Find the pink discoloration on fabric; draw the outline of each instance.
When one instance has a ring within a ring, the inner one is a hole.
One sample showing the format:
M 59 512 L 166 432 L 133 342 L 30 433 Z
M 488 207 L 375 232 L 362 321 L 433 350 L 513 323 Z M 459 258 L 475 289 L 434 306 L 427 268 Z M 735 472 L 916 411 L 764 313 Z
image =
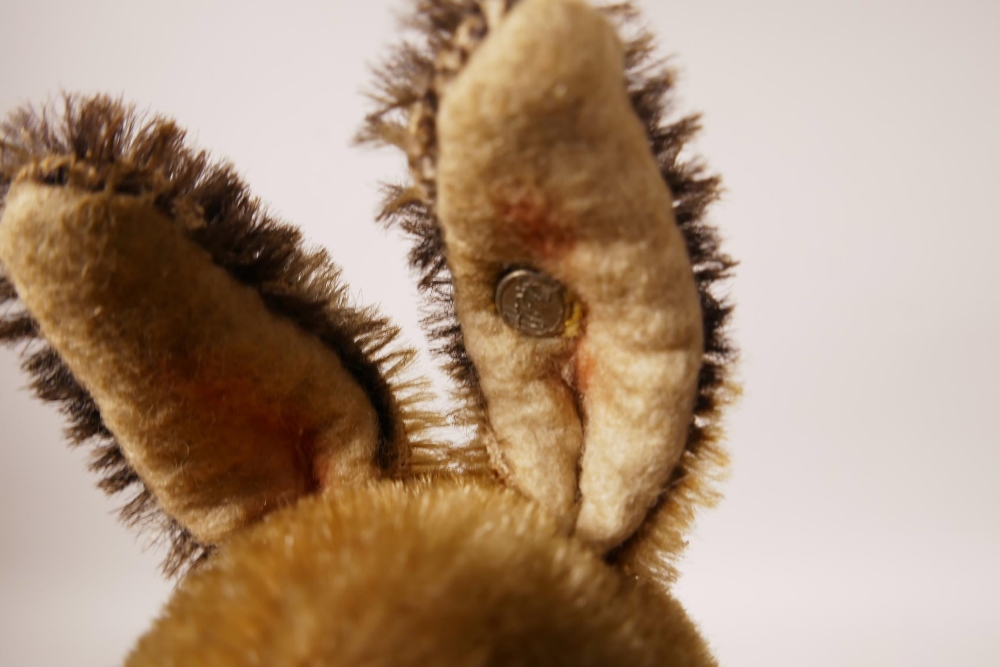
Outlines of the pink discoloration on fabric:
M 574 367 L 573 380 L 576 391 L 581 394 L 586 394 L 592 385 L 593 380 L 597 370 L 598 361 L 596 356 L 592 354 L 587 345 L 585 340 L 581 340 L 577 347 L 576 353 L 574 359 Z
M 501 191 L 493 201 L 498 217 L 531 254 L 542 260 L 558 261 L 571 251 L 578 241 L 573 231 L 573 226 L 566 221 L 563 213 L 544 192 L 538 189 L 525 187 Z

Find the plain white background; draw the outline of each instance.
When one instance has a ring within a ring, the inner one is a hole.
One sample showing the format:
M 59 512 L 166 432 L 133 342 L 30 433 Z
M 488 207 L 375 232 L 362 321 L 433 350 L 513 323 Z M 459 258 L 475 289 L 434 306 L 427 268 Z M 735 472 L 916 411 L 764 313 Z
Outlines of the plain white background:
M 1000 485 L 996 379 L 1000 364 L 1000 252 L 1000 3 L 986 0 L 805 2 L 792 0 L 678 2 L 645 0 L 648 18 L 681 69 L 683 109 L 704 111 L 706 128 L 697 148 L 726 179 L 729 193 L 713 215 L 742 266 L 731 291 L 739 306 L 735 333 L 744 351 L 745 398 L 729 419 L 734 465 L 724 504 L 700 519 L 677 591 L 726 665 L 993 666 L 1000 664 Z M 392 14 L 402 1 L 273 2 L 4 0 L 0 30 L 0 111 L 51 98 L 60 91 L 111 92 L 179 119 L 197 143 L 235 162 L 260 196 L 334 253 L 360 300 L 379 304 L 402 324 L 411 341 L 424 345 L 404 243 L 373 225 L 379 179 L 402 177 L 403 165 L 395 155 L 354 150 L 348 144 L 366 109 L 360 90 L 369 79 L 368 68 L 397 36 Z M 13 351 L 1 353 L 0 368 L 0 664 L 102 666 L 119 662 L 170 593 L 155 571 L 161 555 L 115 523 L 116 501 L 103 499 L 84 467 L 86 453 L 64 447 L 59 416 L 27 396 Z

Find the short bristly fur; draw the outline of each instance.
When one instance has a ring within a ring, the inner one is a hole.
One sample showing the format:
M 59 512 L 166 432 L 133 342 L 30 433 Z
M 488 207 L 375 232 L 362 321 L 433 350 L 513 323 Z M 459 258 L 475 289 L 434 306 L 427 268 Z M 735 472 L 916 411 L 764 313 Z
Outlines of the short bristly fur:
M 475 465 L 460 452 L 439 446 L 427 439 L 429 430 L 441 424 L 424 406 L 425 384 L 406 377 L 414 352 L 397 344 L 398 329 L 371 310 L 353 307 L 337 270 L 324 252 L 304 249 L 299 231 L 266 215 L 230 166 L 212 164 L 204 152 L 194 152 L 184 146 L 184 133 L 172 123 L 157 117 L 145 123 L 135 111 L 107 97 L 81 98 L 66 97 L 64 113 L 55 121 L 48 111 L 19 110 L 6 121 L 0 135 L 0 213 L 11 184 L 18 180 L 132 194 L 152 194 L 157 209 L 188 226 L 190 239 L 209 253 L 213 261 L 239 282 L 255 289 L 269 310 L 288 319 L 332 349 L 370 397 L 378 417 L 382 438 L 377 462 L 389 477 L 405 477 L 417 473 L 456 472 Z M 36 323 L 20 305 L 12 282 L 0 275 L 0 303 L 7 313 L 0 319 L 0 342 L 20 345 L 35 393 L 44 400 L 58 402 L 69 420 L 68 436 L 73 443 L 94 442 L 93 469 L 102 474 L 101 488 L 110 493 L 138 489 L 121 513 L 128 524 L 155 527 L 172 545 L 163 569 L 172 575 L 212 551 L 212 546 L 196 542 L 179 523 L 160 513 L 155 500 L 132 469 L 93 400 L 43 338 Z
M 302 665 L 460 667 L 557 665 L 707 667 L 716 664 L 682 607 L 668 595 L 620 575 L 580 544 L 560 533 L 550 515 L 515 492 L 459 480 L 455 483 L 388 484 L 350 489 L 303 500 L 294 509 L 274 513 L 227 543 L 209 566 L 189 577 L 126 663 L 131 667 L 171 665 L 226 667 L 255 664 L 279 667 Z
M 720 292 L 722 283 L 730 277 L 734 263 L 720 248 L 719 234 L 705 219 L 707 209 L 720 195 L 720 181 L 697 160 L 688 156 L 685 148 L 701 127 L 697 115 L 671 120 L 675 74 L 657 57 L 653 37 L 639 25 L 638 12 L 630 3 L 617 3 L 603 8 L 618 26 L 625 48 L 625 81 L 634 110 L 646 128 L 650 149 L 673 196 L 673 214 L 686 242 L 701 300 L 704 328 L 704 354 L 693 418 L 684 454 L 674 472 L 669 487 L 637 535 L 610 556 L 629 571 L 650 574 L 667 583 L 675 577 L 673 561 L 683 546 L 683 535 L 698 505 L 712 504 L 716 496 L 711 482 L 722 473 L 726 458 L 720 446 L 720 411 L 733 395 L 731 372 L 737 354 L 726 332 L 732 309 Z M 488 34 L 489 17 L 511 10 L 519 0 L 418 0 L 414 14 L 405 24 L 419 39 L 396 50 L 379 72 L 379 83 L 372 95 L 376 106 L 358 140 L 364 143 L 395 146 L 407 154 L 413 181 L 409 186 L 389 186 L 381 218 L 415 238 L 410 262 L 420 275 L 420 286 L 430 299 L 426 325 L 440 352 L 446 356 L 446 367 L 457 384 L 466 409 L 465 421 L 481 427 L 484 423 L 485 404 L 475 367 L 470 361 L 453 307 L 453 290 L 440 223 L 436 216 L 435 168 L 437 157 L 436 115 L 443 92 Z

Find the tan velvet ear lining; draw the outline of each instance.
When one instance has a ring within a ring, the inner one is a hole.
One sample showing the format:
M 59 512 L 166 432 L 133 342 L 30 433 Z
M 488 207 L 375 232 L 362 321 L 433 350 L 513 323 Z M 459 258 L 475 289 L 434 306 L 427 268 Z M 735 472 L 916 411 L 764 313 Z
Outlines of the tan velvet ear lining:
M 22 182 L 12 186 L 0 226 L 0 262 L 41 332 L 99 404 L 104 420 L 123 448 L 127 459 L 165 510 L 203 542 L 213 543 L 271 510 L 324 488 L 358 483 L 377 477 L 378 422 L 369 398 L 333 352 L 289 321 L 268 312 L 257 292 L 236 282 L 185 236 L 179 225 L 155 209 L 149 196 L 131 196 Z
M 725 472 L 726 456 L 721 446 L 721 413 L 735 394 L 731 374 L 738 354 L 727 331 L 732 309 L 721 288 L 736 263 L 723 251 L 719 233 L 707 218 L 707 212 L 721 192 L 720 179 L 708 170 L 689 145 L 701 128 L 698 115 L 676 116 L 677 100 L 674 72 L 665 62 L 637 7 L 632 2 L 596 3 L 598 10 L 616 27 L 623 46 L 622 76 L 630 105 L 645 131 L 647 147 L 672 195 L 670 206 L 688 254 L 701 308 L 704 353 L 697 374 L 697 388 L 683 452 L 652 512 L 634 536 L 607 557 L 632 573 L 668 584 L 676 575 L 675 560 L 685 544 L 684 536 L 697 509 L 716 501 L 715 480 Z M 438 205 L 439 112 L 449 89 L 510 12 L 517 12 L 522 0 L 474 0 L 458 3 L 447 0 L 422 0 L 403 25 L 412 31 L 405 46 L 395 49 L 379 69 L 372 95 L 373 107 L 358 141 L 393 146 L 404 152 L 410 165 L 411 183 L 387 187 L 382 219 L 414 238 L 410 258 L 430 305 L 426 326 L 458 388 L 460 420 L 476 428 L 473 444 L 482 446 L 492 440 L 478 368 L 471 361 L 465 336 L 456 316 L 453 279 L 446 260 L 451 250 L 445 247 Z M 560 371 L 570 385 L 576 368 L 564 366 Z M 532 207 L 520 205 L 510 210 L 530 214 Z M 493 465 L 505 472 L 494 449 Z
M 625 94 L 623 52 L 614 30 L 598 11 L 576 0 L 523 0 L 488 38 L 445 93 L 439 114 L 438 209 L 455 285 L 455 301 L 470 356 L 478 369 L 499 462 L 511 483 L 570 521 L 580 494 L 576 533 L 603 551 L 616 547 L 634 532 L 663 490 L 683 451 L 691 419 L 702 352 L 702 317 L 691 264 L 672 213 L 671 195 L 653 160 L 643 128 Z M 527 337 L 502 323 L 492 302 L 496 283 L 506 266 L 535 266 L 562 283 L 581 300 L 585 314 L 581 337 L 548 342 Z

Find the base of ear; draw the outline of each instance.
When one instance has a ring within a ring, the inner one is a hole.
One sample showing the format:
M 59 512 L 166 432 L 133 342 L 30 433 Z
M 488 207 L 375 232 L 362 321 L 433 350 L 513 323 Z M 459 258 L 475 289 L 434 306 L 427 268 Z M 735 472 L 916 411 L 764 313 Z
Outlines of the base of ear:
M 141 640 L 127 664 L 133 667 L 172 664 L 194 666 L 265 665 L 471 665 L 617 665 L 702 666 L 715 664 L 690 620 L 676 602 L 622 577 L 579 543 L 563 536 L 546 513 L 513 492 L 466 482 L 435 486 L 384 484 L 330 493 L 300 502 L 295 508 L 275 513 L 224 545 L 211 566 L 189 576 L 151 632 Z

